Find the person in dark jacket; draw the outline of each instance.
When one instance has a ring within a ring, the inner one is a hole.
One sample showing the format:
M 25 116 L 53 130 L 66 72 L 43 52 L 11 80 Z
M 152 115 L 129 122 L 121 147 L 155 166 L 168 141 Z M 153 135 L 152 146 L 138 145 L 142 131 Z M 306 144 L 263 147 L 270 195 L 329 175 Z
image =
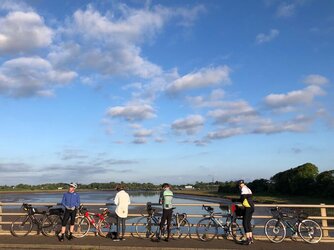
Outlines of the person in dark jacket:
M 243 180 L 239 180 L 238 183 L 239 188 L 241 192 L 240 198 L 240 202 L 241 202 L 243 207 L 244 207 L 243 221 L 243 225 L 245 233 L 247 238 L 244 244 L 248 245 L 254 243 L 253 240 L 252 228 L 251 224 L 252 216 L 254 212 L 254 203 L 252 197 L 252 192 L 245 184 Z
M 73 182 L 69 184 L 69 188 L 68 192 L 64 193 L 61 204 L 64 206 L 65 210 L 64 216 L 62 222 L 62 227 L 61 231 L 58 236 L 59 240 L 60 241 L 64 241 L 64 237 L 68 220 L 70 219 L 70 228 L 68 238 L 69 240 L 73 239 L 73 235 L 75 219 L 77 210 L 79 208 L 80 204 L 80 198 L 79 194 L 75 192 L 76 188 L 77 188 L 77 184 Z

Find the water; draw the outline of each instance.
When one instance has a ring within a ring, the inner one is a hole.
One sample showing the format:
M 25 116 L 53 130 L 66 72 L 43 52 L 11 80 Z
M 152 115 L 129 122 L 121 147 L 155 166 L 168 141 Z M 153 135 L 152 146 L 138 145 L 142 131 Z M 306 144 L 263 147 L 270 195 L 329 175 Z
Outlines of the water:
M 64 192 L 48 193 L 39 192 L 37 193 L 0 193 L 0 201 L 4 203 L 60 203 Z M 192 197 L 179 195 L 175 195 L 173 202 L 175 204 L 186 203 L 199 204 L 199 206 L 192 207 L 186 206 L 176 206 L 176 212 L 183 212 L 191 214 L 202 214 L 206 212 L 202 209 L 201 204 L 210 202 L 210 199 Z M 113 200 L 116 194 L 116 191 L 94 191 L 80 192 L 79 190 L 80 198 L 82 203 L 113 203 Z M 132 191 L 128 191 L 132 204 L 141 203 L 148 203 L 146 202 L 158 203 L 159 197 L 159 192 Z M 217 210 L 221 210 L 217 208 Z

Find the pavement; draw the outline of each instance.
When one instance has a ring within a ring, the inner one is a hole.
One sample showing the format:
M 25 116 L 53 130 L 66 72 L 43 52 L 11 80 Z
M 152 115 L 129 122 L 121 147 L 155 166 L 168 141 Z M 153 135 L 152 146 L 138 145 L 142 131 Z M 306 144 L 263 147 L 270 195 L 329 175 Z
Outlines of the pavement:
M 158 242 L 153 242 L 147 239 L 141 239 L 130 237 L 123 241 L 115 242 L 108 238 L 104 238 L 97 236 L 89 236 L 82 238 L 69 241 L 67 239 L 63 242 L 59 242 L 56 237 L 47 237 L 39 235 L 35 235 L 23 237 L 16 237 L 9 235 L 0 235 L 0 250 L 18 249 L 54 249 L 58 250 L 73 249 L 85 249 L 93 250 L 97 249 L 134 250 L 149 250 L 153 249 L 166 250 L 173 250 L 184 249 L 188 250 L 221 249 L 231 250 L 238 249 L 275 250 L 277 249 L 292 250 L 300 249 L 311 250 L 315 249 L 320 250 L 334 250 L 334 243 L 328 243 L 322 242 L 315 244 L 310 244 L 300 241 L 290 241 L 288 240 L 278 244 L 272 243 L 267 240 L 257 240 L 251 245 L 242 245 L 236 244 L 233 240 L 223 239 L 215 239 L 209 242 L 203 242 L 197 239 L 170 240 L 169 242 L 162 241 Z

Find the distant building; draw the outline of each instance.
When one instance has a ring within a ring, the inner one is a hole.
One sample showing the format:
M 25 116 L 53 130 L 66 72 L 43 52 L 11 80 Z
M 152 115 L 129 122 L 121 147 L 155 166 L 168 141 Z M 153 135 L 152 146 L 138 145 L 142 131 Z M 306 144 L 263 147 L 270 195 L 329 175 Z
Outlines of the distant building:
M 188 189 L 193 189 L 195 188 L 191 185 L 187 185 L 183 188 Z
M 59 187 L 56 189 L 61 190 L 63 189 L 63 187 Z

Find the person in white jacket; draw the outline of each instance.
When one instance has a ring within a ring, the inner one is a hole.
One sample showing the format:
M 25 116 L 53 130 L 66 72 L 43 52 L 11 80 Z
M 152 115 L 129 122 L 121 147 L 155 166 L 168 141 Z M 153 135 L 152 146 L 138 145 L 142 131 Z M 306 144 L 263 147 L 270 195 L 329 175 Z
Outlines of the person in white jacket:
M 115 241 L 124 240 L 125 228 L 125 221 L 128 215 L 128 207 L 130 203 L 130 199 L 129 195 L 124 189 L 124 185 L 120 184 L 119 183 L 116 187 L 117 193 L 115 197 L 114 202 L 116 206 L 116 210 L 115 211 L 117 219 L 117 236 L 115 240 L 114 238 Z M 122 235 L 120 238 L 120 229 L 122 223 Z

